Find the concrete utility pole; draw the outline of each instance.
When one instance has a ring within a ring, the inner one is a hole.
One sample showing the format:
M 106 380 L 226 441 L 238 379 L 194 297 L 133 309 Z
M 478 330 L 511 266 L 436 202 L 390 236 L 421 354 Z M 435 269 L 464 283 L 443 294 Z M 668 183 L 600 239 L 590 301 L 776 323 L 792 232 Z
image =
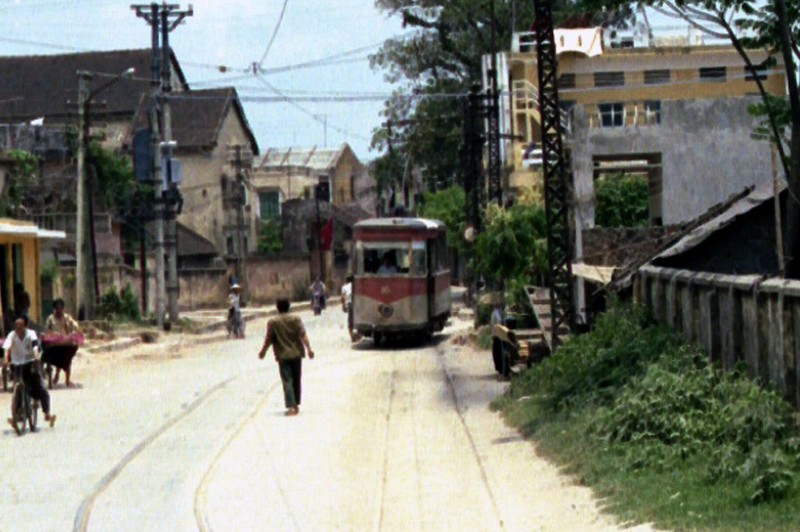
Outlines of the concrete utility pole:
M 248 299 L 247 265 L 247 253 L 245 237 L 248 226 L 245 222 L 244 215 L 246 189 L 244 172 L 245 158 L 250 162 L 250 155 L 249 150 L 244 153 L 241 145 L 232 146 L 233 152 L 232 162 L 235 170 L 236 178 L 235 192 L 234 195 L 236 214 L 236 275 L 239 281 L 241 288 L 241 301 L 243 305 Z
M 166 301 L 165 264 L 164 197 L 163 190 L 169 184 L 163 183 L 161 138 L 166 148 L 166 164 L 170 164 L 171 152 L 171 117 L 169 111 L 169 105 L 164 93 L 171 92 L 171 68 L 168 34 L 178 26 L 185 17 L 194 14 L 190 5 L 188 11 L 179 11 L 179 5 L 150 3 L 152 4 L 131 5 L 137 16 L 144 19 L 151 27 L 152 68 L 150 114 L 150 125 L 152 136 L 153 173 L 155 212 L 155 240 L 154 244 L 156 257 L 156 322 L 159 327 L 164 326 Z M 177 269 L 176 252 L 173 252 L 170 262 L 170 270 L 174 269 L 174 277 L 170 275 L 170 319 L 174 321 L 178 319 L 177 302 Z M 169 240 L 174 249 L 176 240 L 174 237 Z M 159 124 L 162 128 L 159 136 Z M 159 43 L 160 36 L 163 42 Z
M 78 137 L 79 135 L 77 166 L 78 179 L 77 190 L 76 257 L 76 310 L 80 319 L 88 320 L 94 318 L 94 295 L 91 249 L 89 237 L 91 230 L 90 226 L 86 155 L 88 139 L 86 135 L 86 126 L 85 104 L 88 100 L 91 75 L 87 72 L 79 72 L 78 110 Z

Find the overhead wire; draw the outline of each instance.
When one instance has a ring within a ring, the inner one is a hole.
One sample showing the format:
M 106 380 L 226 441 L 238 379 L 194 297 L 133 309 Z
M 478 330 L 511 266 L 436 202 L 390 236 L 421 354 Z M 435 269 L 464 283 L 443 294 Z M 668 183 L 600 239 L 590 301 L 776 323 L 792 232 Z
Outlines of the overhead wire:
M 284 0 L 278 20 L 276 24 L 269 42 L 258 64 L 259 68 L 263 64 L 267 57 L 273 45 L 283 21 L 286 10 L 288 4 L 288 0 Z

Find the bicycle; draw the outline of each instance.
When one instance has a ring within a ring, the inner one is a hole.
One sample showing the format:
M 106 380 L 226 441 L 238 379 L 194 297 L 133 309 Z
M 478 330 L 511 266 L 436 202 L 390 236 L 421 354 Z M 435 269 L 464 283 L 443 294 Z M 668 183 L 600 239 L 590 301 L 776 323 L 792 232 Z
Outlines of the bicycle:
M 31 432 L 36 432 L 39 403 L 30 396 L 24 383 L 21 373 L 14 381 L 13 393 L 11 405 L 11 423 L 18 436 L 22 436 L 26 430 L 26 423 Z

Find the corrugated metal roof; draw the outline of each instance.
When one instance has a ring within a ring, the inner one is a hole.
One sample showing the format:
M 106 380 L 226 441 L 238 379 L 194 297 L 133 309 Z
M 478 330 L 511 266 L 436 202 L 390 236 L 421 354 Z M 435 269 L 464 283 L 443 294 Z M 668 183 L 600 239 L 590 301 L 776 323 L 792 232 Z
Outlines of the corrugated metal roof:
M 326 171 L 334 167 L 345 150 L 347 145 L 334 149 L 302 148 L 272 149 L 267 149 L 259 165 L 261 168 L 275 167 L 295 167 L 306 168 L 313 171 Z
M 32 223 L 12 219 L 0 218 L 0 235 L 23 236 L 30 236 L 43 239 L 65 239 L 67 234 L 63 231 L 45 230 Z

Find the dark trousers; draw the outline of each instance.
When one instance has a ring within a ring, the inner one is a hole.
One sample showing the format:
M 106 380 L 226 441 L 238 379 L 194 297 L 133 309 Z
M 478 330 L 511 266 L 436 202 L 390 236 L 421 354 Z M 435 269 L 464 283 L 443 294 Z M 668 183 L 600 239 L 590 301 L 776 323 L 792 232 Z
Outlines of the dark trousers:
M 509 357 L 503 345 L 503 342 L 496 338 L 493 338 L 492 343 L 492 354 L 495 370 L 500 374 L 506 377 L 510 375 L 510 370 Z
M 22 365 L 12 365 L 12 374 L 15 381 L 21 378 L 30 396 L 41 403 L 42 409 L 45 414 L 49 414 L 50 410 L 50 397 L 42 379 L 38 372 L 34 362 L 30 362 Z
M 286 408 L 298 407 L 301 403 L 301 384 L 302 358 L 296 358 L 292 359 L 278 361 L 280 375 L 283 387 L 285 403 Z

